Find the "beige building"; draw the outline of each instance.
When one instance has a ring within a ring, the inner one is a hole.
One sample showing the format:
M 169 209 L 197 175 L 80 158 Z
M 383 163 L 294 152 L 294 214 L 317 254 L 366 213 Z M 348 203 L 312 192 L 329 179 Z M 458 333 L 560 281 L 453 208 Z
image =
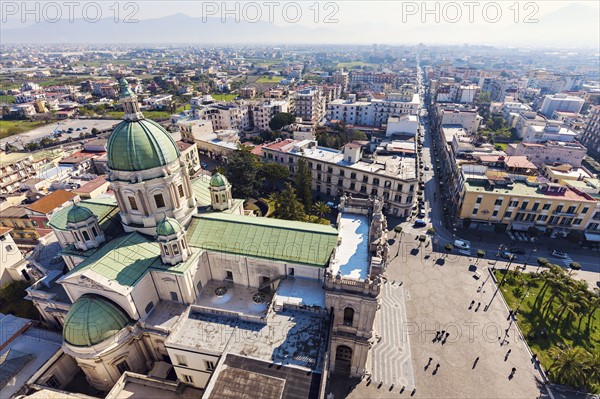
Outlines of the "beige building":
M 362 196 L 371 196 L 383 198 L 387 212 L 392 215 L 405 217 L 409 215 L 415 199 L 417 189 L 416 164 L 414 142 L 410 142 L 410 148 L 400 144 L 404 142 L 391 142 L 387 145 L 382 146 L 380 152 L 369 159 L 363 159 L 362 143 L 347 143 L 341 151 L 317 146 L 317 141 L 311 140 L 298 141 L 289 139 L 264 145 L 262 149 L 263 153 L 262 157 L 263 161 L 276 162 L 289 167 L 293 174 L 298 160 L 303 157 L 308 161 L 308 165 L 312 172 L 312 190 L 329 196 L 338 197 L 346 193 Z
M 323 95 L 322 88 L 319 86 L 315 86 L 309 88 L 303 89 L 295 93 L 294 100 L 294 115 L 302 119 L 303 122 L 307 122 L 315 125 L 320 122 L 324 115 L 325 115 L 326 109 L 325 99 Z
M 525 156 L 534 164 L 539 168 L 544 164 L 563 163 L 568 163 L 576 168 L 580 166 L 586 154 L 587 150 L 584 146 L 576 142 L 566 142 L 548 141 L 543 143 L 533 143 L 521 142 L 516 144 L 512 143 L 507 145 L 506 154 L 510 156 Z
M 583 133 L 581 137 L 581 143 L 589 149 L 590 154 L 594 156 L 599 159 L 600 155 L 600 105 L 595 105 L 590 108 L 589 113 L 587 117 L 587 122 L 584 129 Z

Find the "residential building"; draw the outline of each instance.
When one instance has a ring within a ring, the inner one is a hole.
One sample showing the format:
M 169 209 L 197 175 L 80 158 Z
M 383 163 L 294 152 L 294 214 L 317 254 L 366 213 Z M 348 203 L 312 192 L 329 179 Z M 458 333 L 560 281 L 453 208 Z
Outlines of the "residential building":
M 26 212 L 29 218 L 33 223 L 40 237 L 43 237 L 52 232 L 51 228 L 48 224 L 52 215 L 69 205 L 72 201 L 76 202 L 80 199 L 77 194 L 63 190 L 56 190 L 43 198 L 25 207 Z
M 93 199 L 105 193 L 109 190 L 110 183 L 107 179 L 107 175 L 101 175 L 75 189 L 72 192 L 77 195 L 82 199 Z
M 315 86 L 303 89 L 295 93 L 294 98 L 294 115 L 302 119 L 303 122 L 307 122 L 313 125 L 318 124 L 324 116 L 326 111 L 325 105 L 325 100 L 321 86 Z
M 592 178 L 592 175 L 585 169 L 581 167 L 574 167 L 567 163 L 557 163 L 553 164 L 544 164 L 540 171 L 541 175 L 547 178 L 550 182 L 564 184 L 568 181 L 576 180 L 581 181 Z
M 559 122 L 552 121 L 548 121 L 545 126 L 540 126 L 533 124 L 529 125 L 523 138 L 523 142 L 530 143 L 541 143 L 549 141 L 569 142 L 573 142 L 578 135 L 575 131 L 565 127 Z
M 193 175 L 201 169 L 199 158 L 197 145 L 193 142 L 191 143 L 183 141 L 177 141 L 176 143 L 181 155 L 181 159 L 186 165 L 189 171 L 190 175 Z
M 337 70 L 339 71 L 334 72 L 332 76 L 332 82 L 341 86 L 341 93 L 343 94 L 347 93 L 350 79 L 349 78 L 349 73 L 342 70 Z
M 411 148 L 407 150 L 401 145 L 396 145 L 404 142 L 390 142 L 389 146 L 385 144 L 370 158 L 363 156 L 363 143 L 347 143 L 341 151 L 318 146 L 316 141 L 310 140 L 299 141 L 289 139 L 262 145 L 262 157 L 263 161 L 278 163 L 287 166 L 293 174 L 298 160 L 303 157 L 307 160 L 312 176 L 312 190 L 322 194 L 338 197 L 346 193 L 358 196 L 375 196 L 383 198 L 387 212 L 392 215 L 404 217 L 409 215 L 416 196 L 416 190 L 417 181 L 416 177 L 415 142 L 410 143 Z
M 7 227 L 0 227 L 0 287 L 3 287 L 12 281 L 29 280 L 32 279 L 27 270 L 27 262 L 17 245 L 10 234 L 13 228 Z
M 12 228 L 10 234 L 17 245 L 21 248 L 29 248 L 36 245 L 40 236 L 36 228 L 37 223 L 29 219 L 26 209 L 23 205 L 15 205 L 4 209 L 0 213 L 0 227 Z
M 289 113 L 290 109 L 289 101 L 285 100 L 268 100 L 251 106 L 251 112 L 254 128 L 263 131 L 271 131 L 269 123 L 273 117 L 278 113 Z
M 551 117 L 554 111 L 559 111 L 575 113 L 580 113 L 585 101 L 583 98 L 560 93 L 560 94 L 546 95 L 540 107 L 540 112 L 547 117 Z
M 600 159 L 600 105 L 595 105 L 590 108 L 589 113 L 587 117 L 587 121 L 580 140 L 583 145 L 589 150 L 590 155 L 594 156 L 596 159 Z
M 507 155 L 513 156 L 516 155 L 524 155 L 539 168 L 545 163 L 549 164 L 558 163 L 568 163 L 575 167 L 580 167 L 587 151 L 585 147 L 576 142 L 566 142 L 548 141 L 543 143 L 529 143 L 525 142 L 508 144 L 506 151 Z
M 527 132 L 530 126 L 539 126 L 544 127 L 548 123 L 548 119 L 534 111 L 530 111 L 520 110 L 514 124 L 517 136 L 522 139 Z
M 46 98 L 46 93 L 42 91 L 26 91 L 28 92 L 23 92 L 15 96 L 15 103 L 18 104 L 28 103 L 32 103 L 39 100 L 45 100 Z
M 244 87 L 239 89 L 240 97 L 244 99 L 251 99 L 255 97 L 256 95 L 256 88 L 254 87 Z
M 24 181 L 34 176 L 36 172 L 34 166 L 33 156 L 28 153 L 10 153 L 0 152 L 0 194 L 9 194 L 18 190 L 20 186 L 20 182 Z
M 213 133 L 213 129 L 212 122 L 208 120 L 200 119 L 193 119 L 191 120 L 182 120 L 177 122 L 176 124 L 181 134 L 181 140 L 187 142 L 194 143 L 196 139 L 205 135 Z
M 357 101 L 355 94 L 349 95 L 347 100 L 338 99 L 329 103 L 327 107 L 327 121 L 339 121 L 356 126 L 375 127 L 380 127 L 387 122 L 390 117 L 406 115 L 417 115 L 420 103 L 418 94 L 410 94 L 408 101 L 405 95 L 389 93 L 384 100 L 370 98 L 368 101 Z
M 564 235 L 573 230 L 584 230 L 589 218 L 592 217 L 597 201 L 589 195 L 559 184 L 540 182 L 530 178 L 512 178 L 507 174 L 501 174 L 495 171 L 486 170 L 477 177 L 473 172 L 467 176 L 463 186 L 461 200 L 459 208 L 459 217 L 463 224 L 469 223 L 475 226 L 479 225 L 486 226 L 500 224 L 505 225 L 507 229 L 527 231 L 530 227 L 534 227 L 541 231 L 546 231 Z
M 203 119 L 211 121 L 212 125 L 213 131 L 222 130 L 243 130 L 251 128 L 248 106 L 245 102 L 227 103 L 226 104 L 213 102 L 203 104 L 198 107 L 195 112 L 196 119 Z
M 168 106 L 172 103 L 173 97 L 171 94 L 158 94 L 145 99 L 143 101 L 144 104 L 154 109 L 163 109 Z
M 390 136 L 394 135 L 415 137 L 417 135 L 420 125 L 418 117 L 416 115 L 407 114 L 400 116 L 393 116 L 388 118 L 386 125 L 386 136 Z
M 459 106 L 448 105 L 440 105 L 438 111 L 438 117 L 441 125 L 459 125 L 469 133 L 474 134 L 478 131 L 482 118 L 478 113 L 476 109 L 467 108 Z

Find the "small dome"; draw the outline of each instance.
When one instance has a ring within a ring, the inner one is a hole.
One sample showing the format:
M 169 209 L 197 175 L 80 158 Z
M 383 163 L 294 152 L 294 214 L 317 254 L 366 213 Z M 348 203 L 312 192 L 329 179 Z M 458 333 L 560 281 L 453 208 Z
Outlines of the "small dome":
M 110 136 L 107 145 L 107 152 L 108 166 L 111 170 L 126 171 L 140 171 L 168 165 L 178 159 L 180 155 L 179 149 L 171 136 L 162 126 L 155 122 L 147 119 L 133 121 L 127 120 L 121 122 L 115 127 Z
M 85 347 L 91 346 L 99 343 L 115 335 L 130 323 L 129 317 L 117 306 L 108 300 L 100 296 L 92 295 L 87 294 L 76 300 L 67 314 L 64 322 L 63 333 L 64 340 L 71 345 Z
M 132 92 L 129 84 L 125 78 L 121 78 L 119 83 L 120 85 L 120 98 L 133 97 L 135 96 L 133 92 Z
M 165 217 L 164 219 L 160 221 L 157 225 L 157 235 L 167 236 L 181 232 L 182 228 L 178 221 L 172 218 Z
M 223 187 L 227 185 L 228 181 L 226 177 L 221 174 L 217 172 L 215 175 L 213 175 L 210 181 L 210 186 L 213 187 Z
M 74 204 L 69 211 L 67 215 L 67 223 L 77 223 L 85 221 L 94 215 L 89 209 L 78 205 Z

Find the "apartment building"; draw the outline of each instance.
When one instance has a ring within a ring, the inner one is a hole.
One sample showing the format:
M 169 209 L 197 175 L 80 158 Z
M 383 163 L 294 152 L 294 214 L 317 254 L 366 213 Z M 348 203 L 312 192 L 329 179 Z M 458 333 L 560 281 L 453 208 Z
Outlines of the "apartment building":
M 246 102 L 240 102 L 238 103 L 216 103 L 204 104 L 197 108 L 194 115 L 199 119 L 205 119 L 211 121 L 212 125 L 214 131 L 221 130 L 243 130 L 251 128 L 248 106 Z
M 438 108 L 438 116 L 440 125 L 459 125 L 467 132 L 474 135 L 477 131 L 483 118 L 478 114 L 476 109 L 472 109 L 459 106 L 454 106 L 452 105 L 448 106 L 440 105 Z
M 11 228 L 10 234 L 17 245 L 21 248 L 28 248 L 36 245 L 40 236 L 36 229 L 37 223 L 29 219 L 25 207 L 21 205 L 15 205 L 2 210 L 0 213 L 0 227 L 4 227 Z
M 379 127 L 387 122 L 390 117 L 405 115 L 417 115 L 420 103 L 419 94 L 411 94 L 408 101 L 405 95 L 401 94 L 389 93 L 384 100 L 376 99 L 369 99 L 366 101 L 357 101 L 355 94 L 349 95 L 347 100 L 338 99 L 329 103 L 327 107 L 327 121 L 339 120 L 347 124 L 359 126 L 370 126 Z
M 23 153 L 13 153 L 7 154 L 4 152 L 0 152 L 0 194 L 9 194 L 18 190 L 20 186 L 20 182 L 27 180 L 36 173 L 33 162 L 33 157 L 31 154 Z
M 332 78 L 333 83 L 340 85 L 341 89 L 341 93 L 344 94 L 348 91 L 348 87 L 350 79 L 349 78 L 349 73 L 341 70 L 333 73 Z
M 417 187 L 415 151 L 414 143 L 409 143 L 412 147 L 408 149 L 403 145 L 409 142 L 389 142 L 384 144 L 370 157 L 363 156 L 363 143 L 352 142 L 345 145 L 342 150 L 337 150 L 318 146 L 315 140 L 305 140 L 301 141 L 288 139 L 267 144 L 262 147 L 262 160 L 268 162 L 275 162 L 289 167 L 294 174 L 297 161 L 304 156 L 312 173 L 312 189 L 318 193 L 336 197 L 346 194 L 365 197 L 370 196 L 380 197 L 384 199 L 387 212 L 394 215 L 404 217 L 409 215 L 416 196 Z
M 517 115 L 514 124 L 515 130 L 516 128 L 516 133 L 519 138 L 523 138 L 530 126 L 546 126 L 548 119 L 534 111 L 528 110 L 520 110 Z
M 288 113 L 290 110 L 290 103 L 286 100 L 270 100 L 251 106 L 251 115 L 254 128 L 263 131 L 271 131 L 269 124 L 274 115 L 278 113 Z
M 513 156 L 516 155 L 524 155 L 534 164 L 539 168 L 545 163 L 549 164 L 558 163 L 568 163 L 575 167 L 579 167 L 587 152 L 586 148 L 582 145 L 576 142 L 566 142 L 548 141 L 543 143 L 532 143 L 522 142 L 514 144 L 508 144 L 506 151 L 507 155 Z
M 523 142 L 532 143 L 542 143 L 548 141 L 573 142 L 578 135 L 575 131 L 563 126 L 560 122 L 554 121 L 548 121 L 545 126 L 533 125 L 529 125 L 523 138 Z
M 507 174 L 503 175 L 489 170 L 479 176 L 468 175 L 463 185 L 461 200 L 459 207 L 459 218 L 463 225 L 475 223 L 484 226 L 503 224 L 508 229 L 526 231 L 532 226 L 541 231 L 565 234 L 572 230 L 583 230 L 594 213 L 597 201 L 588 194 L 556 183 L 541 182 L 534 177 L 525 178 L 521 176 L 517 178 L 512 178 Z
M 585 101 L 583 98 L 572 96 L 562 93 L 559 94 L 549 95 L 545 96 L 540 107 L 540 111 L 544 116 L 550 117 L 554 111 L 558 111 L 576 113 L 580 113 Z
M 296 117 L 302 118 L 302 122 L 308 122 L 314 125 L 318 124 L 326 113 L 325 102 L 325 98 L 321 87 L 317 86 L 307 88 L 303 89 L 295 93 L 294 98 L 294 113 Z
M 587 117 L 587 121 L 580 140 L 583 145 L 588 149 L 590 154 L 600 160 L 600 105 L 595 105 L 590 108 L 589 113 Z
M 473 85 L 446 84 L 438 87 L 436 94 L 436 102 L 445 102 L 467 104 L 473 104 L 478 98 L 480 91 L 479 86 Z
M 45 92 L 41 91 L 27 91 L 16 95 L 15 98 L 15 103 L 18 104 L 29 103 L 41 100 L 45 100 L 46 96 Z

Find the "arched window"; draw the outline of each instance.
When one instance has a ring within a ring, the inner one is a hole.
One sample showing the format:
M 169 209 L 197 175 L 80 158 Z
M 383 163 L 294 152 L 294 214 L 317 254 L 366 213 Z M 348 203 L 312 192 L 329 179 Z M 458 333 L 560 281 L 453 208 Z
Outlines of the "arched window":
M 89 241 L 90 239 L 88 232 L 84 230 L 82 230 L 82 234 L 85 241 Z
M 168 250 L 168 245 L 164 245 L 163 248 L 166 256 L 167 254 L 167 256 L 170 255 L 169 248 Z
M 96 237 L 98 236 L 98 233 L 95 227 L 96 226 L 92 226 L 92 232 L 95 238 Z
M 344 317 L 343 321 L 344 325 L 351 326 L 353 323 L 354 313 L 354 309 L 350 307 L 348 307 L 344 309 Z
M 177 245 L 178 244 L 173 244 L 172 249 L 173 247 L 173 253 L 176 255 L 180 254 L 179 253 L 179 249 Z

